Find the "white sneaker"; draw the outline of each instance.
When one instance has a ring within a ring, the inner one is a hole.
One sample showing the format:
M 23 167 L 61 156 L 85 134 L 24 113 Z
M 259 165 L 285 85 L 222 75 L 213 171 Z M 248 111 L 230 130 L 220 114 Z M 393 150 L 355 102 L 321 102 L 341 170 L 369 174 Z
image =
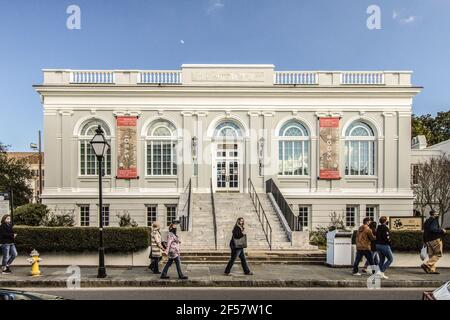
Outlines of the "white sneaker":
M 383 279 L 390 279 L 382 272 L 379 271 L 375 274 L 378 276 L 382 278 Z
M 357 272 L 358 273 L 353 273 L 353 276 L 361 276 L 361 273 Z

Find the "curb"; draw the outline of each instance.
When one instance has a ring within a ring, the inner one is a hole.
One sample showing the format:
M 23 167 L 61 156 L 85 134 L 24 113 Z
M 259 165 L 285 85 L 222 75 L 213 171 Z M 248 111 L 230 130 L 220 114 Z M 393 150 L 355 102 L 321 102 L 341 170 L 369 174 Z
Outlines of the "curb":
M 101 279 L 91 278 L 93 279 L 82 279 L 80 283 L 82 288 L 123 287 L 276 287 L 299 288 L 367 288 L 367 281 L 355 280 L 316 280 L 312 279 L 300 280 L 201 280 L 144 280 Z M 0 287 L 7 288 L 16 287 L 20 288 L 47 287 L 56 287 L 63 288 L 68 286 L 66 280 L 36 279 L 28 279 L 24 280 L 0 280 Z M 446 281 L 432 280 L 383 280 L 381 283 L 381 288 L 436 288 L 444 284 Z

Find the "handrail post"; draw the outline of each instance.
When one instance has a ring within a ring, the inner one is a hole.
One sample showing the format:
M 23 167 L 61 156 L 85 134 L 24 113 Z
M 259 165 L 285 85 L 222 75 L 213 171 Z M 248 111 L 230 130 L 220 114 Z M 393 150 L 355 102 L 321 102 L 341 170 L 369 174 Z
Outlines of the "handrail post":
M 210 189 L 211 199 L 212 208 L 213 222 L 214 235 L 215 243 L 215 250 L 218 250 L 217 237 L 217 225 L 215 207 L 215 203 L 214 199 L 213 190 L 212 177 L 210 180 L 210 185 L 211 191 Z

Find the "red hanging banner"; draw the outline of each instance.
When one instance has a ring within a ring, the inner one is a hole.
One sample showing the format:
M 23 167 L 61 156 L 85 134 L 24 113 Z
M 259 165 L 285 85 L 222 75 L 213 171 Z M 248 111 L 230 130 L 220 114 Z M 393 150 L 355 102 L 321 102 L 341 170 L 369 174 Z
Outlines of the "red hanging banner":
M 339 154 L 340 149 L 339 126 L 340 118 L 327 117 L 329 118 L 320 118 L 319 122 L 320 124 L 320 139 L 319 143 L 320 157 L 320 174 L 318 178 L 328 180 L 335 180 L 340 179 Z
M 137 131 L 136 127 L 137 123 L 137 117 L 133 116 L 117 116 L 117 162 L 118 166 L 117 179 L 137 179 L 137 150 L 136 146 L 137 142 Z

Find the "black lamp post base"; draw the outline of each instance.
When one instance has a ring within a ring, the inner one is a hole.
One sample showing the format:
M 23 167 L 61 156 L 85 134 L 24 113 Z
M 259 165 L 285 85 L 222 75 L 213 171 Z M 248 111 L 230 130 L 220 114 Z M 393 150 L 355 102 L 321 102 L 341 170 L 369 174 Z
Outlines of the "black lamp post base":
M 105 278 L 107 277 L 106 270 L 105 268 L 100 268 L 99 267 L 98 272 L 97 278 Z

